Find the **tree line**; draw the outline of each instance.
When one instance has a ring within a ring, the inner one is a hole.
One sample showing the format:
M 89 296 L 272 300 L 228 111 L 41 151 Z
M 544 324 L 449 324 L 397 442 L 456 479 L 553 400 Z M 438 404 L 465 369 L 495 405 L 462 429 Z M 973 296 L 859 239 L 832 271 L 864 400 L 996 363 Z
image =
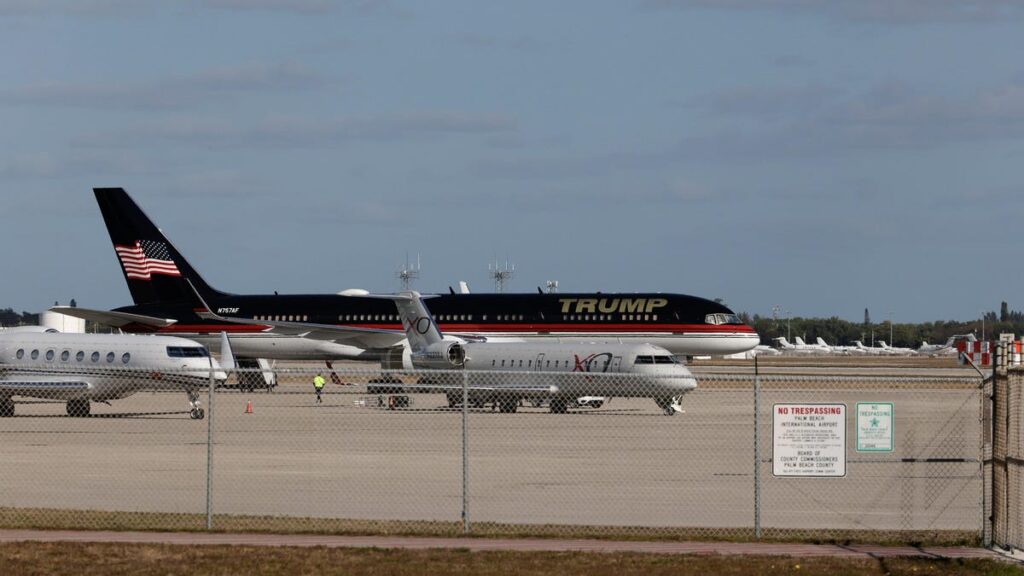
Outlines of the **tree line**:
M 979 339 L 989 340 L 997 340 L 1000 333 L 1013 333 L 1019 337 L 1024 335 L 1024 312 L 1010 309 L 1006 302 L 1002 302 L 999 313 L 990 310 L 977 320 L 965 321 L 948 320 L 919 323 L 892 323 L 890 339 L 890 321 L 872 322 L 869 311 L 865 310 L 864 322 L 853 322 L 836 317 L 826 318 L 810 318 L 796 317 L 790 318 L 766 317 L 744 313 L 739 316 L 760 335 L 763 344 L 771 344 L 776 337 L 788 337 L 791 342 L 797 336 L 812 344 L 819 336 L 831 345 L 852 345 L 856 339 L 869 346 L 882 340 L 896 347 L 919 347 L 924 341 L 931 344 L 943 343 L 952 335 L 973 333 Z

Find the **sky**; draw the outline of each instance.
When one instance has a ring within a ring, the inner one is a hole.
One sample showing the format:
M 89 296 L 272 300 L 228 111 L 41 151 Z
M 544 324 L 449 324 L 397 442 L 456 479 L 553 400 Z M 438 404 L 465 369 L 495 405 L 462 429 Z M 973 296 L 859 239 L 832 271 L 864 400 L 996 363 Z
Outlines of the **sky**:
M 0 0 L 0 306 L 36 312 L 74 297 L 80 307 L 111 308 L 132 303 L 90 188 L 124 186 L 213 287 L 236 293 L 333 293 L 350 287 L 393 293 L 405 257 L 422 262 L 416 290 L 438 293 L 464 280 L 477 292 L 494 291 L 488 265 L 516 266 L 505 291 L 531 292 L 555 279 L 561 291 L 661 291 L 721 299 L 738 312 L 859 320 L 867 307 L 873 318 L 907 322 L 974 319 L 1006 300 L 1014 310 L 1024 308 L 1021 223 L 1024 212 L 1024 4 L 995 0 L 596 0 L 555 2 L 252 0 Z

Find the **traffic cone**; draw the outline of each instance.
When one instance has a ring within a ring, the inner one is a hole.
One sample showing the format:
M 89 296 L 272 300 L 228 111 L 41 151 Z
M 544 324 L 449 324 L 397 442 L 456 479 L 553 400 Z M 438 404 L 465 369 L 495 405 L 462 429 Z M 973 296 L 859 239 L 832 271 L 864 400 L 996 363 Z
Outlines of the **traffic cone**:
M 248 399 L 245 411 L 246 414 L 253 414 L 253 410 L 252 401 Z

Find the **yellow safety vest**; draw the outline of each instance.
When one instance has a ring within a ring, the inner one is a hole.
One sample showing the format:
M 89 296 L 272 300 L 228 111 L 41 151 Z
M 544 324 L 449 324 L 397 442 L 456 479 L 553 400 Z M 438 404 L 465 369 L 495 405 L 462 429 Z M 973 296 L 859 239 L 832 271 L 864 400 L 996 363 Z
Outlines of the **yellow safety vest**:
M 320 376 L 316 376 L 313 383 L 314 383 L 315 388 L 319 389 L 324 387 L 325 383 L 325 379 L 324 378 Z

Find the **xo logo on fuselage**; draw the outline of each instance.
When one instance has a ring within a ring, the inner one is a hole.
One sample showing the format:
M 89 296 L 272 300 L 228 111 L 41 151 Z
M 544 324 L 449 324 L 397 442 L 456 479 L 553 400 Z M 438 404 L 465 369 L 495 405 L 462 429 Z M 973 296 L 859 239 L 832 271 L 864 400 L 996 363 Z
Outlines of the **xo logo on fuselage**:
M 581 359 L 578 355 L 574 355 L 575 363 L 573 372 L 607 372 L 611 366 L 612 353 L 598 353 L 592 354 Z M 600 368 L 595 371 L 594 368 Z

